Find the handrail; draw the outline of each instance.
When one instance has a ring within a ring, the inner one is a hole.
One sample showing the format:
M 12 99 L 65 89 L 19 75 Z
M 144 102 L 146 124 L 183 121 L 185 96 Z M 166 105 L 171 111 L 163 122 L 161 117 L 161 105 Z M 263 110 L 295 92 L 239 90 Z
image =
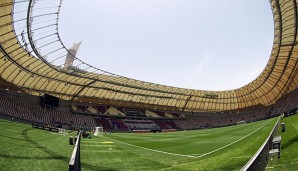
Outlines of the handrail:
M 79 135 L 78 133 L 77 138 L 74 149 L 69 162 L 69 171 L 79 171 L 81 170 L 80 155 L 80 144 L 81 132 L 79 132 Z
M 241 171 L 245 171 L 249 169 L 255 161 L 257 158 L 261 153 L 265 147 L 269 142 L 270 139 L 274 133 L 274 132 L 276 129 L 281 119 L 281 117 L 280 115 L 277 121 L 271 131 L 269 135 L 262 145 L 254 155 L 244 166 L 241 170 Z

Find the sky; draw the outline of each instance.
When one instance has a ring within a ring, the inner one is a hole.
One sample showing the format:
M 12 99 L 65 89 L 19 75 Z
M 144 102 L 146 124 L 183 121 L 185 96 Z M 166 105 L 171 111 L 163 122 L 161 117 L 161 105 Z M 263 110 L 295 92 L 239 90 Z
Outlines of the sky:
M 76 57 L 98 68 L 120 75 L 148 82 L 184 88 L 204 90 L 226 90 L 235 89 L 245 85 L 252 81 L 262 72 L 268 61 L 272 49 L 274 32 L 272 12 L 268 0 L 158 0 L 63 0 L 59 24 L 59 33 L 66 47 L 71 47 L 73 43 L 83 41 Z

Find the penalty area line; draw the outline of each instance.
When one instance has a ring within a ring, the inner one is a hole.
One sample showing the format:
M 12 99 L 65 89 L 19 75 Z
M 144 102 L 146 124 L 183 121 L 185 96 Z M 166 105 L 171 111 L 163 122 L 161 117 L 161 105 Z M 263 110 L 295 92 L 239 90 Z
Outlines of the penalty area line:
M 251 135 L 263 128 L 271 122 L 271 121 L 267 123 L 262 126 L 254 131 L 241 138 L 226 145 L 214 150 L 209 152 L 196 157 L 196 158 L 200 158 L 213 153 L 220 150 L 230 146 L 244 139 L 245 138 L 246 138 Z
M 158 150 L 156 150 L 148 148 L 135 145 L 127 143 L 125 143 L 125 142 L 110 138 L 111 139 L 117 141 L 126 145 L 139 148 L 150 151 L 161 153 L 171 155 L 185 157 L 196 158 L 196 156 L 188 155 L 179 154 L 167 152 L 162 151 Z
M 129 146 L 135 147 L 146 150 L 161 153 L 171 155 L 183 157 L 187 157 L 197 159 L 195 158 L 200 158 L 213 153 L 225 148 L 226 148 L 244 139 L 258 131 L 263 128 L 271 122 L 272 121 L 270 121 L 254 131 L 241 138 L 230 143 L 226 145 L 216 149 L 207 153 L 201 154 L 194 154 L 188 155 L 173 153 L 157 150 L 152 149 L 135 145 L 131 144 L 121 141 L 112 138 L 108 138 L 113 140 Z

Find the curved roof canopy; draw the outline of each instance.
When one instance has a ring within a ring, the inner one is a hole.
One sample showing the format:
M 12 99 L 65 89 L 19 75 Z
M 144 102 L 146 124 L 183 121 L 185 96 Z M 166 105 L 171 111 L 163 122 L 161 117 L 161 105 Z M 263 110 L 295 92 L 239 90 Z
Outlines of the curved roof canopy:
M 27 1 L 19 0 L 0 0 L 0 77 L 12 85 L 16 86 L 30 94 L 39 95 L 46 93 L 52 94 L 66 100 L 70 100 L 117 105 L 149 108 L 169 110 L 186 111 L 215 111 L 228 111 L 260 105 L 270 105 L 274 103 L 282 96 L 297 88 L 298 84 L 297 63 L 298 59 L 297 34 L 297 2 L 292 0 L 270 0 L 274 21 L 274 40 L 271 55 L 267 64 L 263 72 L 253 81 L 247 85 L 238 89 L 226 91 L 207 91 L 187 89 L 155 84 L 132 79 L 113 74 L 94 67 L 85 63 L 75 56 L 73 52 L 65 47 L 60 39 L 58 25 L 60 8 L 62 4 L 62 0 L 31 0 Z M 73 56 L 72 62 L 65 65 L 66 56 Z

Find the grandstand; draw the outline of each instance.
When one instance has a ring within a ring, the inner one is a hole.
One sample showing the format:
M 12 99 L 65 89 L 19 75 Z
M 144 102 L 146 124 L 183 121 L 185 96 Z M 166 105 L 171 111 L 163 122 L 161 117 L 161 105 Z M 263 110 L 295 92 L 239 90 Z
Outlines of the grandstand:
M 226 127 L 242 123 L 252 123 L 251 129 L 245 124 L 243 134 L 248 134 L 256 129 L 265 129 L 266 134 L 262 134 L 262 138 L 259 143 L 251 144 L 253 151 L 248 152 L 250 156 L 245 157 L 246 161 L 241 161 L 242 167 L 254 154 L 268 135 L 274 124 L 269 120 L 282 114 L 288 115 L 297 113 L 298 105 L 298 56 L 297 35 L 298 29 L 297 2 L 292 0 L 270 0 L 274 22 L 275 31 L 271 55 L 263 72 L 254 80 L 245 86 L 234 90 L 220 91 L 208 91 L 179 88 L 136 80 L 108 72 L 90 65 L 81 60 L 76 54 L 80 43 L 69 49 L 64 46 L 59 34 L 59 16 L 62 5 L 62 0 L 36 0 L 0 0 L 0 117 L 8 120 L 74 130 L 91 131 L 97 126 L 103 127 L 106 132 L 119 132 L 123 134 L 107 135 L 104 142 L 114 141 L 118 145 L 116 149 L 128 144 L 132 148 L 134 138 L 141 141 L 141 138 L 134 134 L 129 133 L 186 131 L 185 139 L 200 133 L 185 130 L 192 130 L 225 127 L 213 130 L 223 131 L 227 129 L 233 129 L 242 126 Z M 161 151 L 169 154 L 180 153 L 177 146 L 171 149 L 167 149 L 167 145 L 157 143 L 150 146 L 144 142 L 139 142 L 134 145 L 150 151 Z M 45 105 L 42 103 L 45 93 L 60 99 L 58 107 Z M 170 136 L 177 133 L 163 133 L 151 141 L 163 141 L 163 136 L 172 140 Z M 184 170 L 181 163 L 175 163 L 176 158 L 169 157 L 169 164 L 181 164 L 174 168 Z M 87 162 L 81 166 L 91 170 L 95 168 Z M 195 170 L 201 165 L 195 161 L 190 170 Z M 183 133 L 174 138 L 182 137 L 178 144 L 186 146 L 183 142 Z M 96 157 L 91 154 L 84 159 L 94 161 Z M 24 126 L 16 126 L 17 131 L 29 129 Z M 57 153 L 59 158 L 68 161 L 64 154 Z M 178 154 L 182 156 L 192 156 L 190 150 L 189 153 Z M 4 160 L 0 159 L 0 166 L 7 165 Z M 143 163 L 148 168 L 153 167 L 154 164 Z M 232 139 L 221 147 L 237 141 Z M 136 170 L 143 167 L 137 166 L 127 170 Z M 167 169 L 158 164 L 155 169 Z M 292 134 L 297 135 L 295 129 L 291 127 Z M 159 156 L 158 160 L 164 160 L 165 156 Z M 216 141 L 225 141 L 223 136 Z M 7 121 L 3 121 L 4 125 L 11 125 Z M 153 154 L 148 154 L 149 158 L 154 158 Z M 64 142 L 63 138 L 59 138 L 59 142 Z M 69 147 L 65 147 L 71 156 Z M 265 127 L 264 122 L 272 127 Z M 139 135 L 147 138 L 147 134 Z M 137 160 L 131 159 L 135 165 Z M 25 142 L 31 139 L 25 137 Z M 12 165 L 10 170 L 16 170 Z M 143 153 L 136 150 L 134 153 Z M 43 134 L 36 131 L 39 136 Z M 165 140 L 168 144 L 172 142 Z M 185 163 L 190 162 L 183 159 Z M 108 166 L 113 167 L 112 163 Z M 292 144 L 288 143 L 287 147 Z

